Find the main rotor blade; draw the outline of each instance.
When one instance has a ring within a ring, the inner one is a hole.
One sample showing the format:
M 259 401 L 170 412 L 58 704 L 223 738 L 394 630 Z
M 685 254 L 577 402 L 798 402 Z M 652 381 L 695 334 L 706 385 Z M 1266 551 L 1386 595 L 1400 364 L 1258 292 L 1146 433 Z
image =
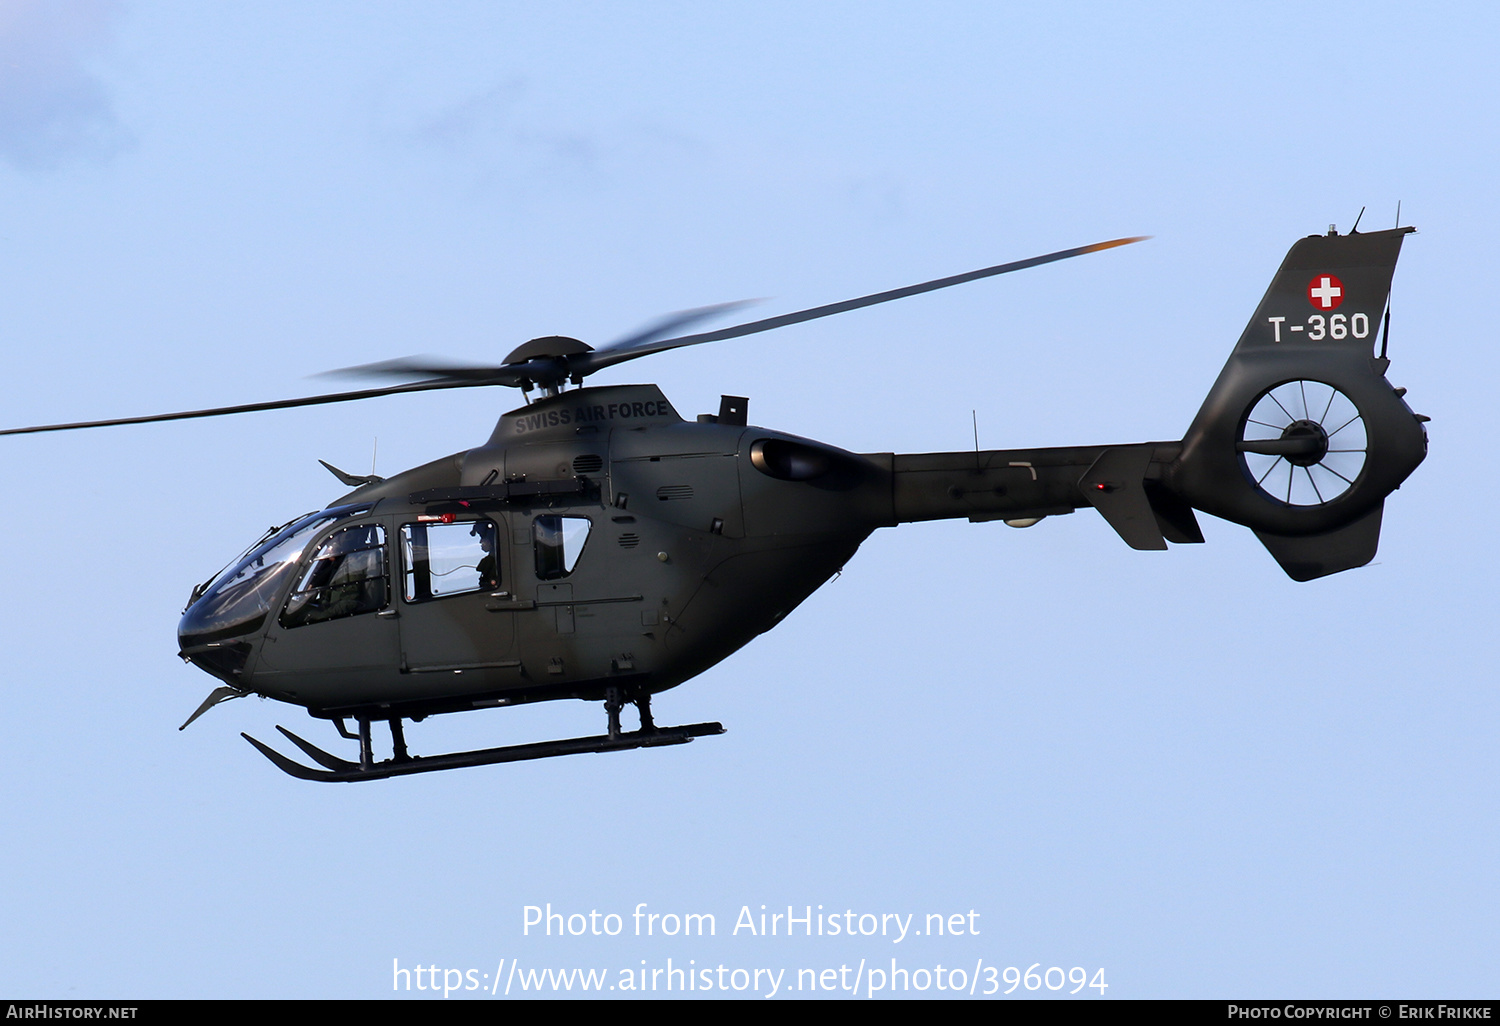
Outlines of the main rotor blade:
M 977 280 L 1147 240 L 1149 236 L 1117 239 L 1007 263 L 831 304 L 820 306 L 713 331 L 641 344 L 628 348 L 606 348 L 574 357 L 570 365 L 585 374 L 634 358 L 656 352 L 754 334 Z
M 644 346 L 652 342 L 665 333 L 683 328 L 698 321 L 734 311 L 761 301 L 757 300 L 727 302 L 683 311 L 665 316 L 641 328 L 629 335 L 601 346 L 595 351 L 622 351 Z
M 95 421 L 35 426 L 0 430 L 0 435 L 15 435 L 201 418 L 361 400 L 394 394 L 449 388 L 470 387 L 481 382 L 461 381 L 441 381 L 437 382 L 422 382 L 357 391 L 217 408 Z
M 447 362 L 435 357 L 421 356 L 400 358 L 320 372 L 313 377 L 378 377 L 423 378 L 415 384 L 434 384 L 439 381 L 448 382 L 462 381 L 469 384 L 516 384 L 519 379 L 515 379 L 510 369 L 504 367 L 458 364 Z

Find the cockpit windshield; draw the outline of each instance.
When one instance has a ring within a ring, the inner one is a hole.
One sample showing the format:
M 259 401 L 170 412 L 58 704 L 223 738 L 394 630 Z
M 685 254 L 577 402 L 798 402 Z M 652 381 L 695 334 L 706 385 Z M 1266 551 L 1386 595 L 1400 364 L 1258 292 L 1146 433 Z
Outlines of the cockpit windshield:
M 316 533 L 334 522 L 369 510 L 368 505 L 328 509 L 308 514 L 285 526 L 255 546 L 239 560 L 216 576 L 185 612 L 179 628 L 179 638 L 205 641 L 255 630 L 278 599 L 283 581 Z

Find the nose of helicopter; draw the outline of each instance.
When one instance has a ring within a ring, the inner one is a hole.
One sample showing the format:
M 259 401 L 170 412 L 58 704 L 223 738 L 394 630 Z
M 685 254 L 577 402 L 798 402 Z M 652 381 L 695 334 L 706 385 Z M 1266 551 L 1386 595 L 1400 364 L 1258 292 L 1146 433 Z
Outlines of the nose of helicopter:
M 253 640 L 264 624 L 268 610 L 263 602 L 236 602 L 225 604 L 220 594 L 208 593 L 193 599 L 181 618 L 177 630 L 180 656 L 216 678 L 238 687 L 253 646 Z
M 202 633 L 194 633 L 185 626 L 179 625 L 179 656 L 216 678 L 236 687 L 244 687 L 243 674 L 253 648 L 252 639 L 238 638 L 213 639 Z
M 178 626 L 179 654 L 212 675 L 238 687 L 254 646 L 308 543 L 328 525 L 368 509 L 368 504 L 331 508 L 311 513 L 283 526 L 269 530 L 243 556 L 193 592 Z
M 203 651 L 221 649 L 227 643 L 256 634 L 264 624 L 269 611 L 268 587 L 254 587 L 255 582 L 243 566 L 222 573 L 212 580 L 196 589 L 179 622 L 178 629 L 179 648 L 183 656 L 193 658 Z
M 205 583 L 196 587 L 178 624 L 179 655 L 227 683 L 238 686 L 256 638 L 264 626 L 283 579 L 289 573 L 310 532 L 326 519 L 311 515 L 278 530 L 269 531 L 245 555 Z

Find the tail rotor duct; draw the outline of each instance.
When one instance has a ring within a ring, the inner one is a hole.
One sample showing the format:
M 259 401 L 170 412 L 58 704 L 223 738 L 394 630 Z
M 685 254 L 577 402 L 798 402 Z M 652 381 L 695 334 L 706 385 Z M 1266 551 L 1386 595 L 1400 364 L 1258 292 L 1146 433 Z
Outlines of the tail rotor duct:
M 1241 428 L 1238 448 L 1246 473 L 1263 495 L 1291 507 L 1324 506 L 1349 492 L 1363 471 L 1368 453 L 1368 438 L 1363 418 L 1353 400 L 1333 386 L 1317 380 L 1299 379 L 1266 390 L 1252 405 Z

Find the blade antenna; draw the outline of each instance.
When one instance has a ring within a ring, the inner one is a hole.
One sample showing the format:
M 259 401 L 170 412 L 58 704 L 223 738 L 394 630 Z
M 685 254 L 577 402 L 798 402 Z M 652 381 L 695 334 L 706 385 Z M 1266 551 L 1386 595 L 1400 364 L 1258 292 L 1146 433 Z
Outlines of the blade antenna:
M 980 450 L 977 429 L 977 409 L 971 408 L 971 416 L 973 420 L 973 427 L 975 448 L 976 460 L 976 471 L 981 470 L 980 461 Z

